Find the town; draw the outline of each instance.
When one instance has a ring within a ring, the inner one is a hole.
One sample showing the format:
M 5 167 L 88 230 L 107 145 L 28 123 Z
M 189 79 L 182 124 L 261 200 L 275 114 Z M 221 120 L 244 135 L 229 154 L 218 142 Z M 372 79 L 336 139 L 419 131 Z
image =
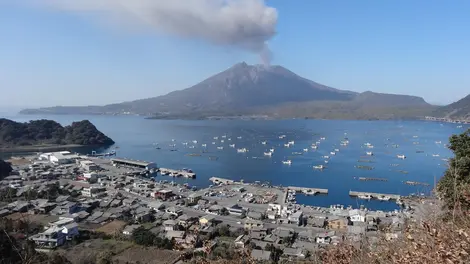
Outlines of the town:
M 0 182 L 1 190 L 0 216 L 3 221 L 25 221 L 40 226 L 35 234 L 26 234 L 26 239 L 34 241 L 36 250 L 49 252 L 58 249 L 86 233 L 97 233 L 135 240 L 137 231 L 161 242 L 162 247 L 177 252 L 174 262 L 180 260 L 189 253 L 209 254 L 226 250 L 249 254 L 254 261 L 269 261 L 307 259 L 321 249 L 347 242 L 358 247 L 364 246 L 364 240 L 370 246 L 380 239 L 392 240 L 402 236 L 406 221 L 418 218 L 417 209 L 425 203 L 403 197 L 393 197 L 401 202 L 401 209 L 390 212 L 377 211 L 334 205 L 327 208 L 295 204 L 296 193 L 301 192 L 308 195 L 327 193 L 325 189 L 271 186 L 267 183 L 245 183 L 214 177 L 210 179 L 213 184 L 204 189 L 198 189 L 185 184 L 175 184 L 171 177 L 196 177 L 196 172 L 187 169 L 181 170 L 158 168 L 156 163 L 117 158 L 98 157 L 74 154 L 67 151 L 61 151 L 11 159 L 14 171 Z M 159 177 L 147 177 L 151 173 L 158 173 Z

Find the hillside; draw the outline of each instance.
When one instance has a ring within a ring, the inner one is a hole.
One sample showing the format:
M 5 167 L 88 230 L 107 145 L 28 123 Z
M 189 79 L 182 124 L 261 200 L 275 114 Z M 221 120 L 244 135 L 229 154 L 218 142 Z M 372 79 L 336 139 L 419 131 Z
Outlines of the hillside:
M 467 95 L 467 96 L 453 103 L 446 106 L 440 107 L 434 112 L 433 116 L 444 117 L 454 119 L 470 119 L 470 95 Z
M 411 108 L 425 108 L 432 107 L 421 98 L 412 96 L 383 94 L 368 92 L 359 94 L 354 92 L 341 90 L 323 85 L 304 78 L 281 66 L 275 66 L 249 65 L 245 63 L 238 63 L 230 68 L 211 77 L 189 88 L 172 92 L 162 96 L 121 103 L 102 106 L 72 107 L 56 107 L 36 109 L 27 109 L 20 112 L 24 114 L 136 114 L 152 116 L 159 118 L 202 118 L 212 116 L 231 116 L 256 114 L 262 112 L 269 116 L 296 117 L 297 115 L 290 116 L 287 105 L 291 104 L 297 108 L 303 106 L 300 112 L 311 112 L 311 108 L 330 113 L 338 111 L 336 105 L 342 109 L 379 107 L 388 111 L 403 111 L 404 107 Z
M 5 148 L 22 146 L 51 145 L 111 145 L 115 142 L 98 130 L 96 128 L 92 123 L 87 120 L 72 123 L 71 125 L 63 127 L 57 122 L 50 120 L 36 120 L 25 123 L 21 123 L 6 119 L 0 119 L 0 147 Z
M 0 179 L 1 181 L 4 177 L 9 176 L 9 175 L 12 170 L 12 169 L 11 165 L 7 162 L 1 159 L 0 160 Z

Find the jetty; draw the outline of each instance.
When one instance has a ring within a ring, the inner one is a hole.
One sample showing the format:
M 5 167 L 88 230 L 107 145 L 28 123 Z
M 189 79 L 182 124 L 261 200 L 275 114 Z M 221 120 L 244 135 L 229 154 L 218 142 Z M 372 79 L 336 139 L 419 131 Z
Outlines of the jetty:
M 402 197 L 400 195 L 392 194 L 373 193 L 369 192 L 350 191 L 349 190 L 349 195 L 354 197 L 363 196 L 369 196 L 373 198 L 373 199 L 377 199 L 380 197 L 390 197 L 390 199 L 394 200 L 398 200 Z
M 299 193 L 310 194 L 328 194 L 328 189 L 315 188 L 303 187 L 288 186 L 287 189 L 288 190 L 293 190 Z
M 233 180 L 222 178 L 216 177 L 212 177 L 208 180 L 215 184 L 223 184 L 227 185 L 234 184 L 241 184 L 240 182 L 236 182 Z

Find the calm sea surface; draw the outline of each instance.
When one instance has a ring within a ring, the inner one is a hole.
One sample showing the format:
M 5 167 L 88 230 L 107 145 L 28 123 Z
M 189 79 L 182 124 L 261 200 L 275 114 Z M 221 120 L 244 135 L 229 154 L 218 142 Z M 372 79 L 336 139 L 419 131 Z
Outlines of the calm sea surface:
M 237 180 L 269 182 L 276 185 L 312 187 L 329 189 L 328 196 L 298 196 L 298 202 L 311 205 L 328 206 L 332 204 L 352 205 L 354 207 L 364 204 L 367 208 L 388 210 L 396 208 L 394 202 L 366 201 L 350 198 L 348 192 L 352 190 L 407 195 L 413 193 L 428 193 L 434 183 L 434 178 L 439 179 L 445 170 L 445 159 L 453 154 L 444 146 L 450 135 L 463 132 L 467 127 L 459 128 L 455 124 L 415 121 L 352 121 L 318 120 L 250 121 L 187 121 L 147 120 L 140 117 L 128 116 L 23 116 L 15 115 L 6 117 L 21 122 L 40 118 L 53 119 L 65 125 L 78 120 L 89 119 L 100 130 L 116 141 L 116 145 L 108 149 L 102 149 L 97 151 L 109 151 L 117 147 L 118 156 L 122 157 L 156 162 L 161 167 L 178 169 L 191 168 L 197 173 L 197 179 L 174 179 L 178 182 L 185 182 L 198 187 L 206 187 L 211 184 L 208 179 L 214 176 Z M 387 178 L 386 182 L 370 181 L 366 182 L 357 180 L 357 177 L 368 177 Z M 414 181 L 428 183 L 431 187 L 405 185 L 402 181 Z M 312 166 L 322 164 L 328 167 L 322 171 L 313 170 Z M 316 151 L 309 147 L 319 140 L 324 137 Z M 267 157 L 262 154 L 272 148 L 276 149 L 271 157 Z M 356 165 L 372 166 L 372 170 L 357 169 Z M 294 140 L 295 144 L 289 148 L 283 147 L 286 142 Z M 236 148 L 248 148 L 248 153 L 237 153 Z M 342 146 L 340 142 L 346 138 L 350 141 L 349 146 Z M 292 160 L 291 166 L 282 164 L 282 160 Z M 398 154 L 407 155 L 405 160 L 397 159 Z M 375 147 L 371 149 L 365 147 L 364 143 L 370 143 Z M 366 151 L 372 151 L 375 155 L 371 157 L 366 156 Z M 334 156 L 329 153 L 336 149 L 340 149 Z M 359 163 L 358 160 L 370 160 L 370 163 Z M 330 156 L 329 162 L 325 164 L 325 155 Z M 161 179 L 172 179 L 162 175 Z M 156 143 L 162 149 L 156 150 Z M 208 157 L 218 157 L 213 161 Z M 193 153 L 201 156 L 188 156 Z M 285 134 L 283 140 L 278 137 Z M 205 149 L 201 144 L 208 144 Z M 235 143 L 235 148 L 228 147 Z M 178 151 L 170 151 L 173 147 Z M 304 148 L 308 148 L 308 152 L 304 152 Z M 266 146 L 260 143 L 266 141 Z

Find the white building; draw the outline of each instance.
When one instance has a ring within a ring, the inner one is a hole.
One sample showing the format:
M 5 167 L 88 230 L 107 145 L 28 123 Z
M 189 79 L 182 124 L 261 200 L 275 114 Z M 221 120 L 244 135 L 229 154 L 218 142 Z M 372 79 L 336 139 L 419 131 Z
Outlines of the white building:
M 288 219 L 290 223 L 293 223 L 298 225 L 302 223 L 302 218 L 303 216 L 302 211 L 298 210 L 300 211 L 295 212 L 288 216 Z
M 352 209 L 354 210 L 349 210 L 349 216 L 352 222 L 365 222 L 366 218 L 366 214 L 365 211 L 360 210 L 356 209 Z
M 102 187 L 96 187 L 92 186 L 88 188 L 83 188 L 83 190 L 81 192 L 82 196 L 89 197 L 100 197 L 106 194 L 106 188 Z
M 81 160 L 80 163 L 80 167 L 81 167 L 88 171 L 94 171 L 99 170 L 99 166 L 94 163 L 93 161 L 87 160 Z
M 66 164 L 73 163 L 77 158 L 78 160 L 79 156 L 68 151 L 61 151 L 59 152 L 53 152 L 40 154 L 39 159 L 40 160 L 46 160 L 54 164 Z

